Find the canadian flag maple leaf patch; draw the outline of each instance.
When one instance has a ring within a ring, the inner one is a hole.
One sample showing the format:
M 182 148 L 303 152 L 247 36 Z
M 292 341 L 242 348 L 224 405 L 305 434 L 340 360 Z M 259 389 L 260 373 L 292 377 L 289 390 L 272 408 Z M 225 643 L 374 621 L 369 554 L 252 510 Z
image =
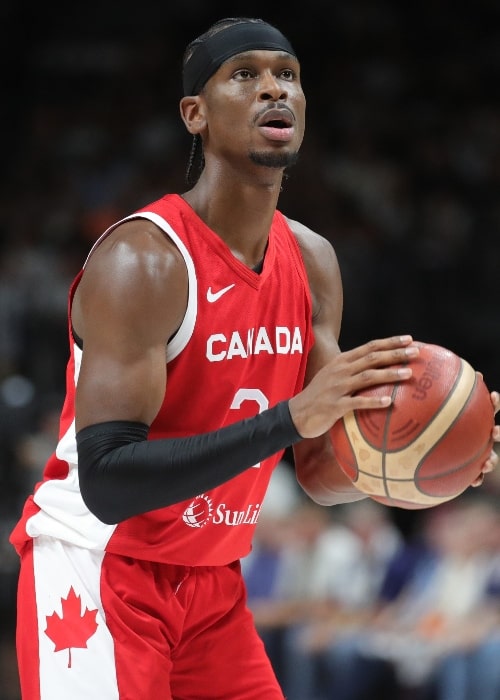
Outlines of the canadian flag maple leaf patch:
M 84 612 L 81 611 L 81 599 L 71 586 L 67 598 L 61 598 L 62 612 L 62 618 L 55 612 L 46 618 L 47 626 L 45 633 L 55 644 L 54 653 L 68 648 L 68 668 L 71 668 L 71 648 L 87 648 L 87 640 L 94 635 L 99 625 L 96 621 L 97 609 L 93 610 L 86 608 Z

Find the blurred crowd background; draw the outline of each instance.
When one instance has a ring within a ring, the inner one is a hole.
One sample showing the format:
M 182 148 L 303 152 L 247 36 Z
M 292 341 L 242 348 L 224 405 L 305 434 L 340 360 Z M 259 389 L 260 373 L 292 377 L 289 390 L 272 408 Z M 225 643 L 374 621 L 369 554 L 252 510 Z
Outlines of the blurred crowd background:
M 164 2 L 79 3 L 55 10 L 46 5 L 4 0 L 0 8 L 2 80 L 2 143 L 0 203 L 0 700 L 18 700 L 13 644 L 14 606 L 17 560 L 6 538 L 56 441 L 67 353 L 66 303 L 68 287 L 95 239 L 110 223 L 168 191 L 183 191 L 190 144 L 178 114 L 181 56 L 186 44 L 221 16 L 259 16 L 278 25 L 291 40 L 301 59 L 309 122 L 299 164 L 288 172 L 279 208 L 329 238 L 338 252 L 345 288 L 345 309 L 341 343 L 344 349 L 391 333 L 412 333 L 417 339 L 447 346 L 482 371 L 490 388 L 500 388 L 498 282 L 500 255 L 500 6 L 496 0 L 479 0 L 461 5 L 441 0 L 401 3 L 394 0 L 311 1 L 303 9 L 274 4 L 192 0 L 188 4 Z M 425 689 L 440 700 L 500 699 L 499 681 L 487 674 L 496 695 L 459 695 L 477 671 L 455 661 L 468 655 L 451 644 L 443 610 L 436 612 L 427 597 L 429 615 L 419 628 L 435 646 L 405 637 L 405 643 L 377 635 L 382 624 L 386 634 L 404 634 L 396 602 L 415 585 L 414 572 L 425 570 L 430 590 L 441 603 L 461 587 L 471 595 L 453 605 L 454 621 L 472 617 L 494 623 L 454 637 L 464 648 L 492 652 L 497 634 L 500 540 L 496 505 L 500 492 L 499 478 L 491 475 L 482 488 L 432 512 L 410 513 L 369 505 L 317 511 L 294 494 L 286 509 L 268 507 L 275 520 L 268 534 L 263 520 L 255 553 L 246 564 L 256 615 L 290 700 L 329 700 L 329 687 L 336 700 L 363 698 L 376 687 L 385 688 L 387 700 Z M 301 557 L 317 539 L 325 546 L 317 556 L 325 565 L 300 588 L 301 574 L 312 571 Z M 446 658 L 454 669 L 455 695 L 437 695 L 444 683 L 438 661 Z M 467 552 L 453 552 L 448 574 L 435 564 L 460 541 Z M 433 550 L 422 569 L 416 565 L 415 539 L 419 550 Z M 364 530 L 380 532 L 374 520 L 381 525 L 379 544 L 367 545 Z M 283 552 L 295 575 L 279 577 Z M 257 552 L 275 552 L 258 568 Z M 367 678 L 367 688 L 357 688 L 352 678 Z M 277 581 L 296 581 L 294 592 Z M 292 474 L 291 459 L 286 459 L 283 473 Z

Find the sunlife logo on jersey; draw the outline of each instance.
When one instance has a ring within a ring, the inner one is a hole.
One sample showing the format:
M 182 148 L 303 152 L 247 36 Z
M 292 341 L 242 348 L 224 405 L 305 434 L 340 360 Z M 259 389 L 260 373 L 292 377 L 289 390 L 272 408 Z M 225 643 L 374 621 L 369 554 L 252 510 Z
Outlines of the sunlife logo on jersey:
M 251 328 L 242 333 L 236 330 L 229 334 L 217 333 L 208 336 L 206 347 L 206 356 L 209 361 L 216 362 L 236 358 L 247 358 L 253 355 L 264 354 L 281 354 L 286 355 L 303 354 L 303 341 L 300 327 L 289 328 L 285 326 L 278 326 L 269 330 L 265 327 Z
M 237 526 L 244 525 L 253 525 L 257 522 L 262 506 L 261 504 L 249 504 L 245 510 L 230 510 L 223 502 L 214 508 L 212 500 L 208 496 L 201 494 L 194 499 L 185 510 L 182 516 L 184 523 L 190 527 L 195 528 L 199 528 L 203 527 L 209 523 L 216 525 Z

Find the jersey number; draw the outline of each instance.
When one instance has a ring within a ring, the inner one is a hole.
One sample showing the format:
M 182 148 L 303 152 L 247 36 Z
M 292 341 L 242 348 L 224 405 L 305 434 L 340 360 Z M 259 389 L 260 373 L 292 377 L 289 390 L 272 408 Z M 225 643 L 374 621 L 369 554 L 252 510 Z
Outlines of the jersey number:
M 239 410 L 244 401 L 252 401 L 257 403 L 258 407 L 258 412 L 260 413 L 269 407 L 269 401 L 262 391 L 258 389 L 242 388 L 237 391 L 231 404 L 230 409 Z M 260 468 L 260 462 L 252 466 L 254 468 Z

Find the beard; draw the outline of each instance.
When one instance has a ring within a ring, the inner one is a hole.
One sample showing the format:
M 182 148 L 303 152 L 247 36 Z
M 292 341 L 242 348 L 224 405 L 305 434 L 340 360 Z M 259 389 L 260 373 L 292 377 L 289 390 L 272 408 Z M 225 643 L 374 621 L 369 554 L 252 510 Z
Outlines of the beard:
M 274 152 L 276 153 L 251 151 L 249 154 L 250 159 L 254 164 L 275 169 L 279 169 L 291 167 L 297 163 L 299 156 L 298 152 L 289 153 L 283 152 Z

